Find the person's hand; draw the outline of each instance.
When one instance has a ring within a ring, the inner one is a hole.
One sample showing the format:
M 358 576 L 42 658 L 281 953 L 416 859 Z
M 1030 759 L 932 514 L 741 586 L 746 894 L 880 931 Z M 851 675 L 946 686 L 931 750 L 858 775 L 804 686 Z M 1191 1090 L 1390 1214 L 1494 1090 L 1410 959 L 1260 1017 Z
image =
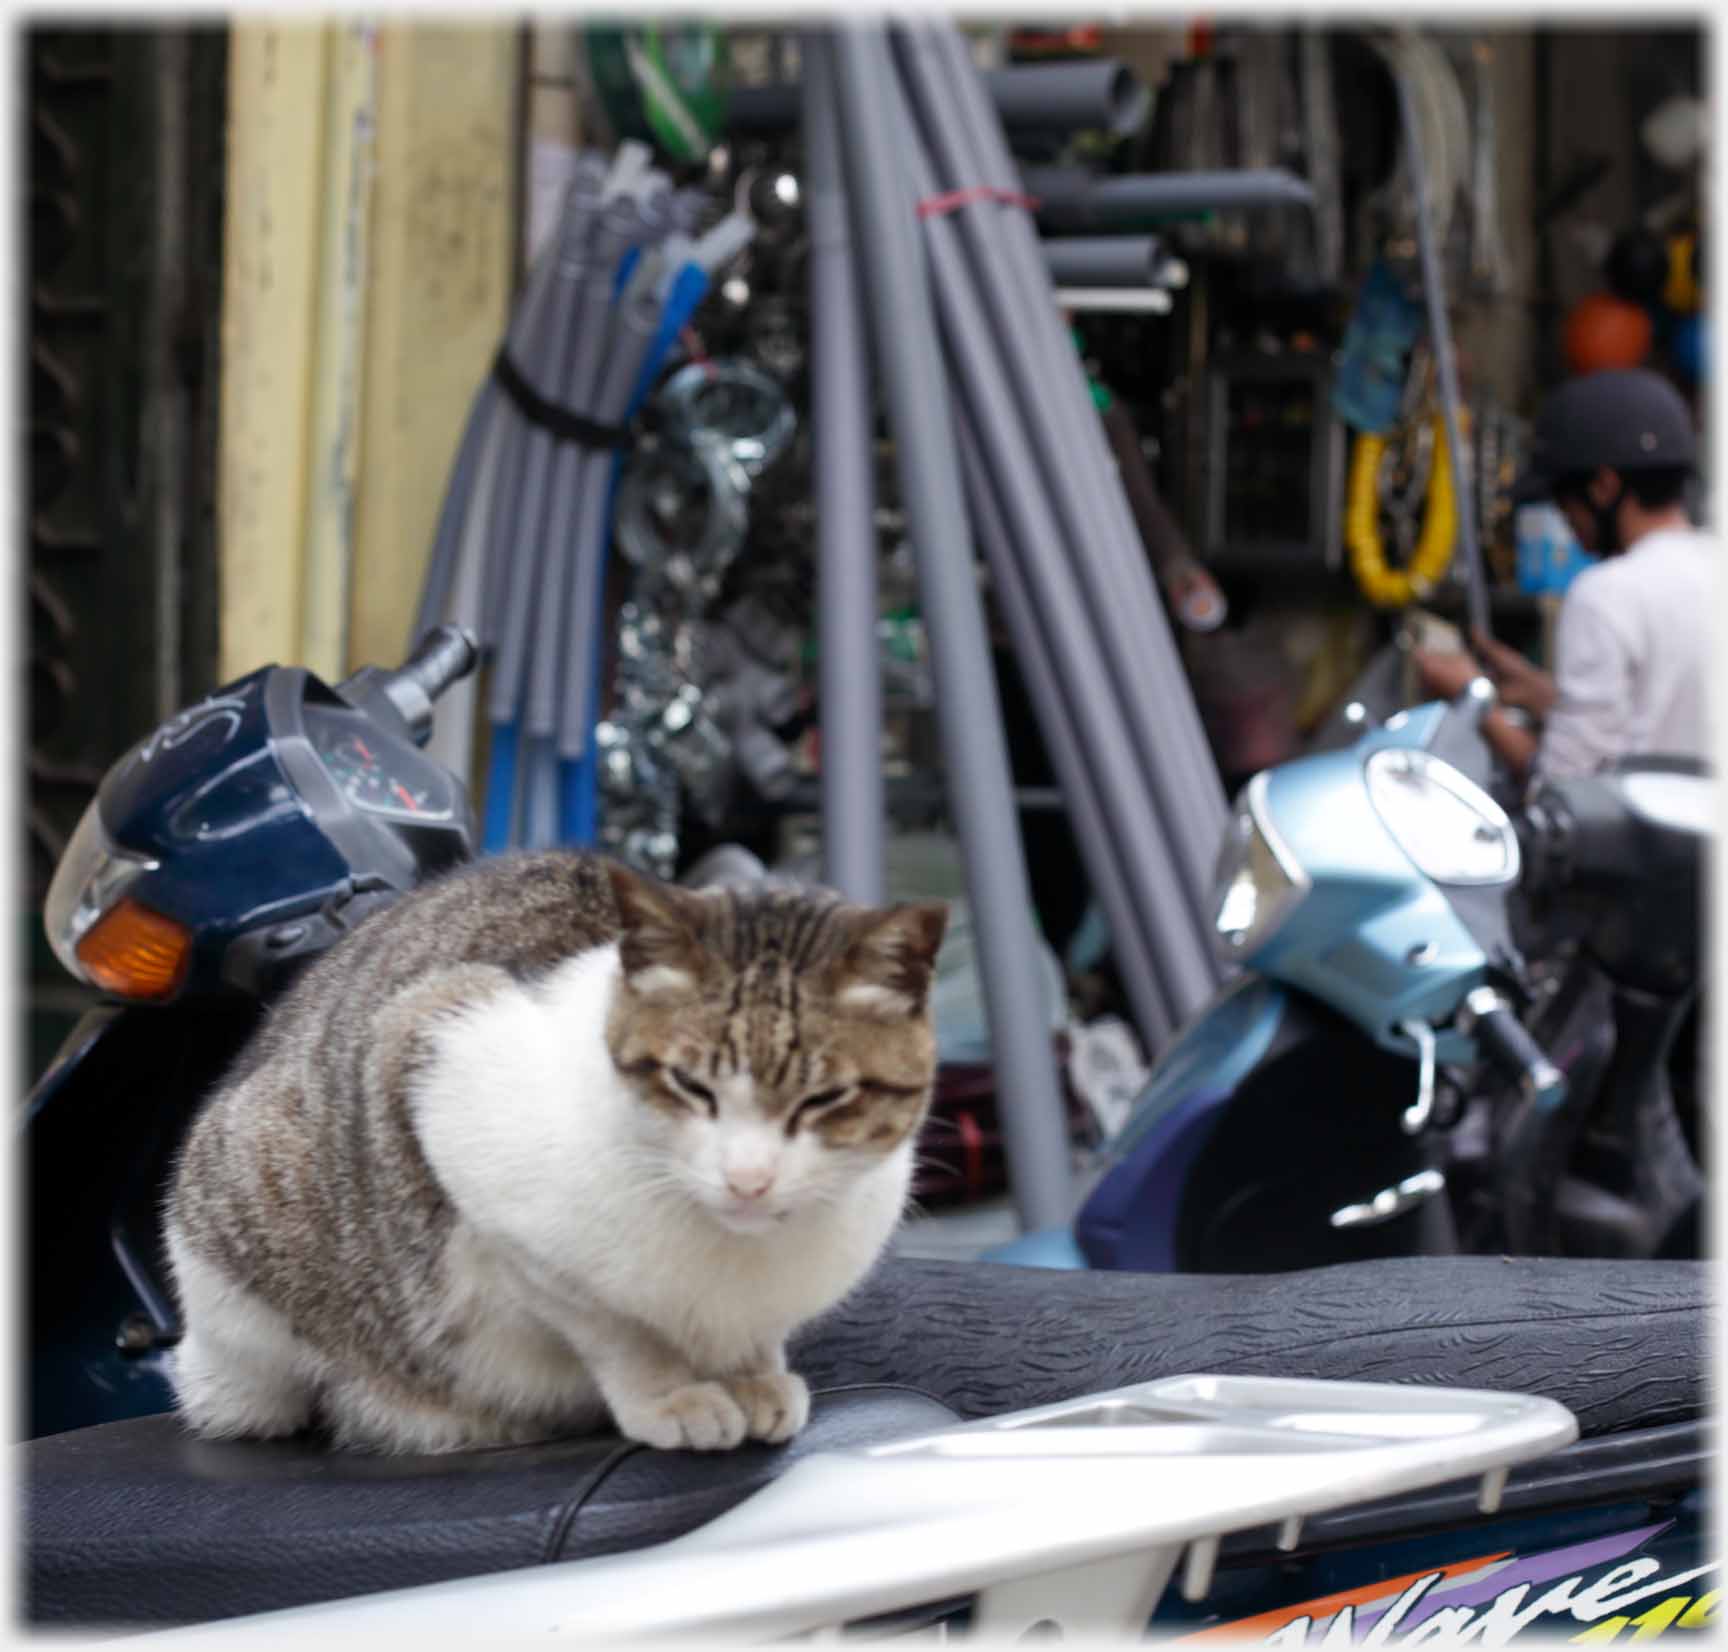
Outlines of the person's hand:
M 1476 677 L 1485 673 L 1471 655 L 1462 651 L 1443 651 L 1416 650 L 1413 657 L 1425 690 L 1437 698 L 1454 699 Z
M 1519 652 L 1479 631 L 1473 631 L 1471 640 L 1481 656 L 1485 673 L 1495 685 L 1502 705 L 1524 709 L 1537 718 L 1543 718 L 1550 712 L 1557 698 L 1556 686 L 1552 675 L 1535 665 Z

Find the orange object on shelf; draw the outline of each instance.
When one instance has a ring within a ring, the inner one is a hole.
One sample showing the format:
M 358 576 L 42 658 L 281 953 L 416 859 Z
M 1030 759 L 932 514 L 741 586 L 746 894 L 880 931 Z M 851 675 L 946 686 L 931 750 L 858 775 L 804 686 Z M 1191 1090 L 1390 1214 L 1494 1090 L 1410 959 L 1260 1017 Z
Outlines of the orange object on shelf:
M 1563 348 L 1569 370 L 1580 375 L 1607 369 L 1625 369 L 1640 366 L 1649 355 L 1653 339 L 1652 318 L 1644 308 L 1604 291 L 1589 295 L 1575 306 L 1564 323 Z
M 1102 38 L 1098 25 L 1076 25 L 1063 30 L 1053 30 L 1029 26 L 1011 30 L 1006 43 L 1009 60 L 1015 62 L 1074 56 L 1096 55 L 1101 50 Z

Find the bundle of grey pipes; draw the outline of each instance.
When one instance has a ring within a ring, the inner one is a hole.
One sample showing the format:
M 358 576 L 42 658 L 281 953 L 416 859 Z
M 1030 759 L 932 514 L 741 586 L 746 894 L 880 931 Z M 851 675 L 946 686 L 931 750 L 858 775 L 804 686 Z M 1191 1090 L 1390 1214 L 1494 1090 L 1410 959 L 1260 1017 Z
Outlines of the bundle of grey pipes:
M 1071 338 L 996 109 L 958 29 L 935 19 L 809 31 L 800 43 L 810 262 L 827 880 L 858 899 L 880 898 L 883 814 L 874 682 L 875 654 L 866 335 L 887 409 L 930 639 L 943 753 L 979 943 L 1005 1145 L 1022 1222 L 1033 1228 L 1065 1223 L 1073 1213 L 1070 1162 L 1052 1050 L 1038 1003 L 1033 911 L 974 558 L 978 550 L 1026 683 L 1093 889 L 1107 919 L 1124 991 L 1145 1044 L 1155 1052 L 1216 990 L 1222 974 L 1211 947 L 1208 893 L 1228 807 L 1158 591 Z
M 416 621 L 421 630 L 449 617 L 476 627 L 490 664 L 485 714 L 492 728 L 484 839 L 487 850 L 561 840 L 560 772 L 583 754 L 592 724 L 592 659 L 606 530 L 605 510 L 622 424 L 660 326 L 668 282 L 686 257 L 705 205 L 700 191 L 674 192 L 640 145 L 625 145 L 613 161 L 590 151 L 577 160 L 555 230 L 531 271 L 496 365 L 477 396 L 451 474 Z M 457 702 L 440 718 L 440 756 L 467 775 L 471 706 Z

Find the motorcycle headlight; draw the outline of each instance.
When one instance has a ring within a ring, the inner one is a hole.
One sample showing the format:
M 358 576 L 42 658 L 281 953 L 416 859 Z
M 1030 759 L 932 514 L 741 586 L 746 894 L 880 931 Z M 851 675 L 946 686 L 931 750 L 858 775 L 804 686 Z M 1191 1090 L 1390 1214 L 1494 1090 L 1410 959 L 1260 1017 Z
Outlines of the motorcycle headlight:
M 1215 948 L 1227 960 L 1236 960 L 1268 941 L 1309 891 L 1309 878 L 1270 825 L 1265 803 L 1267 777 L 1263 774 L 1251 781 L 1227 834 L 1216 870 L 1211 908 Z
M 47 939 L 60 962 L 76 979 L 123 997 L 146 1000 L 167 997 L 179 986 L 191 955 L 192 936 L 184 926 L 149 909 L 127 895 L 131 885 L 157 863 L 114 846 L 103 829 L 94 799 L 83 814 L 51 881 L 44 912 Z
M 1514 881 L 1520 868 L 1517 836 L 1505 812 L 1480 787 L 1453 766 L 1421 749 L 1386 748 L 1370 755 L 1364 765 L 1369 796 L 1386 829 L 1420 872 L 1437 883 L 1492 885 Z

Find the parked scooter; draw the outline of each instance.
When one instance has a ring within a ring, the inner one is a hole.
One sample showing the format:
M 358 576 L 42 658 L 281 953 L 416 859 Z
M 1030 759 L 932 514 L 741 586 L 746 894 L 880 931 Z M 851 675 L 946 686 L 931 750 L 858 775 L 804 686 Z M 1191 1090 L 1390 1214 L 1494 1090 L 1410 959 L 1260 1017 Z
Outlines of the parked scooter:
M 1228 1281 L 891 1260 L 791 1351 L 818 1396 L 811 1426 L 791 1447 L 714 1455 L 649 1453 L 609 1435 L 465 1456 L 384 1461 L 332 1453 L 315 1441 L 192 1441 L 170 1415 L 161 1364 L 177 1332 L 159 1235 L 161 1189 L 184 1123 L 298 965 L 416 882 L 470 853 L 469 809 L 457 783 L 420 751 L 436 695 L 474 663 L 468 639 L 446 629 L 397 671 L 364 670 L 333 689 L 303 670 L 272 666 L 223 689 L 135 746 L 106 778 L 55 879 L 47 918 L 61 958 L 114 1001 L 88 1015 L 32 1094 L 23 1120 L 29 1193 L 30 1444 L 23 1449 L 29 1619 L 66 1625 L 196 1622 L 633 1550 L 697 1531 L 798 1462 L 1113 1390 L 1203 1372 L 1335 1382 L 1357 1378 L 1544 1394 L 1579 1419 L 1580 1442 L 1516 1470 L 1506 1489 L 1410 1483 L 1362 1509 L 1334 1501 L 1298 1530 L 1270 1519 L 1266 1485 L 1308 1458 L 1354 1407 L 1358 1440 L 1422 1434 L 1361 1394 L 1273 1406 L 1283 1445 L 1223 1431 L 1238 1490 L 1207 1513 L 1220 1546 L 1166 1509 L 1142 1536 L 1192 1544 L 1183 1596 L 1168 1592 L 1158 1614 L 1167 1626 L 1319 1624 L 1349 1608 L 1414 1626 L 1441 1611 L 1517 1613 L 1532 1576 L 1554 1581 L 1550 1618 L 1608 1567 L 1635 1565 L 1697 1611 L 1704 1432 L 1702 1269 L 1679 1264 L 1486 1264 L 1464 1257 Z M 1199 1408 L 1233 1399 L 1202 1387 L 1145 1398 L 1182 1458 Z M 1006 1544 L 950 1572 L 960 1587 L 1026 1570 L 1022 1551 Z M 1635 1347 L 1661 1378 L 1629 1385 L 1592 1355 L 1604 1338 Z M 829 1506 L 856 1509 L 866 1466 L 830 1481 Z M 932 1603 L 916 1620 L 970 1621 L 972 1599 Z M 968 1458 L 982 1448 L 943 1444 L 928 1456 Z M 1626 1598 L 1625 1588 L 1590 1595 L 1591 1611 Z M 1473 1578 L 1468 1599 L 1439 1585 Z M 1122 1423 L 1119 1404 L 1087 1419 Z M 1073 1590 L 1044 1615 L 1060 1623 Z
M 993 1254 L 1037 1265 L 1193 1272 L 1306 1267 L 1376 1256 L 1484 1251 L 1629 1258 L 1694 1254 L 1702 1181 L 1676 1116 L 1668 1072 L 1698 989 L 1698 905 L 1712 794 L 1709 778 L 1675 759 L 1630 760 L 1610 775 L 1550 783 L 1513 819 L 1487 794 L 1479 722 L 1494 698 L 1481 681 L 1452 703 L 1424 704 L 1365 731 L 1354 745 L 1266 770 L 1247 786 L 1221 854 L 1213 905 L 1219 952 L 1242 968 L 1164 1055 L 1069 1232 L 1033 1235 Z M 1573 961 L 1540 1004 L 1513 926 L 1514 899 L 1550 944 L 1568 944 Z M 1538 1036 L 1575 1028 L 1594 1011 L 1612 1035 L 1570 1040 L 1553 1059 Z
M 477 662 L 471 636 L 442 626 L 395 672 L 366 667 L 332 689 L 304 668 L 269 666 L 237 680 L 164 724 L 115 763 L 82 818 L 52 881 L 44 919 L 51 944 L 67 970 L 111 999 L 84 1015 L 27 1100 L 24 1119 L 26 1185 L 30 1188 L 30 1431 L 39 1434 L 169 1407 L 161 1354 L 179 1338 L 160 1229 L 160 1207 L 173 1154 L 192 1113 L 257 1025 L 263 1007 L 305 962 L 420 881 L 473 856 L 469 800 L 453 775 L 419 749 L 430 735 L 434 700 Z

